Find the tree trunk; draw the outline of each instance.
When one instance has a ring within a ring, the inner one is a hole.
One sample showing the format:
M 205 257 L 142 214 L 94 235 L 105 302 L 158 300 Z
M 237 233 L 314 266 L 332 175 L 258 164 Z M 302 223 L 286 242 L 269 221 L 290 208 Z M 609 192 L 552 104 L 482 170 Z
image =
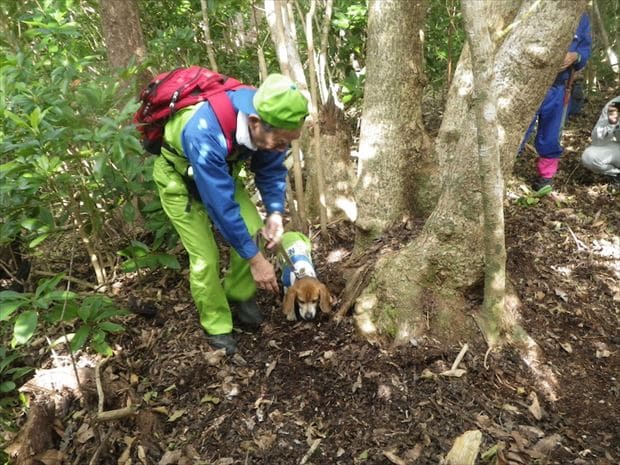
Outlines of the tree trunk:
M 216 72 L 218 71 L 217 63 L 213 46 L 213 42 L 211 38 L 209 23 L 208 9 L 206 0 L 200 0 L 202 16 L 203 18 L 203 30 L 205 38 L 205 42 L 210 65 L 211 69 Z
M 468 309 L 463 293 L 481 280 L 483 273 L 482 211 L 477 161 L 475 118 L 472 111 L 472 74 L 469 50 L 466 46 L 460 58 L 451 87 L 435 149 L 441 172 L 441 189 L 435 207 L 416 238 L 396 252 L 384 254 L 377 262 L 368 284 L 357 301 L 356 310 L 360 320 L 374 324 L 365 326 L 366 333 L 387 333 L 400 342 L 429 331 L 444 340 L 465 335 L 473 328 L 466 314 Z M 585 7 L 585 1 L 527 2 L 517 11 L 520 1 L 493 1 L 494 17 L 501 18 L 492 29 L 497 46 L 492 86 L 496 89 L 498 105 L 498 141 L 504 175 L 511 172 L 517 147 L 538 106 L 557 72 L 580 16 Z M 395 137 L 392 128 L 403 116 L 401 106 L 395 106 L 392 112 L 385 111 L 383 124 L 374 126 L 373 145 L 395 154 L 402 150 L 403 139 Z M 367 172 L 362 182 L 378 184 L 390 182 L 396 175 L 379 166 Z M 393 196 L 401 207 L 389 206 L 390 216 L 381 216 L 384 225 L 389 218 L 397 218 L 406 208 L 405 202 L 397 197 L 406 181 L 399 180 Z M 376 204 L 367 202 L 360 213 L 365 218 L 371 218 L 379 208 Z M 371 96 L 384 85 L 375 79 L 368 79 L 366 93 Z M 389 68 L 393 74 L 400 73 L 401 82 L 405 83 L 410 70 Z M 368 73 L 379 56 L 375 53 L 369 53 Z M 391 2 L 380 2 L 383 8 L 388 5 L 399 8 Z M 369 24 L 369 40 L 376 41 L 377 37 L 371 33 Z M 407 120 L 412 126 L 418 120 Z M 382 30 L 390 31 L 389 23 Z M 369 44 L 369 50 L 377 46 Z
M 499 18 L 494 17 L 488 4 L 474 0 L 463 0 L 463 15 L 467 39 L 472 58 L 473 84 L 473 107 L 476 118 L 478 149 L 478 166 L 480 178 L 483 215 L 485 277 L 484 282 L 484 298 L 480 321 L 480 325 L 490 346 L 494 346 L 508 328 L 505 318 L 506 270 L 505 224 L 503 206 L 504 184 L 501 168 L 498 140 L 496 89 L 493 85 L 493 71 L 496 46 L 491 37 L 490 30 Z
M 307 91 L 308 87 L 297 48 L 296 33 L 293 20 L 287 7 L 287 1 L 265 0 L 265 13 L 271 32 L 282 73 L 291 77 L 297 84 L 302 91 Z M 295 196 L 297 212 L 299 217 L 303 224 L 297 226 L 297 229 L 307 232 L 306 218 L 307 220 L 306 204 L 303 187 L 303 179 L 301 167 L 301 159 L 299 141 L 293 141 L 292 146 L 293 164 L 293 171 L 295 183 Z M 289 205 L 293 205 L 293 199 L 289 197 Z
M 133 58 L 139 63 L 143 61 L 146 55 L 146 47 L 140 21 L 138 5 L 136 0 L 100 0 L 100 12 L 102 23 L 102 27 L 107 49 L 109 62 L 113 68 L 123 68 L 128 66 Z
M 318 171 L 317 165 L 319 158 L 323 166 L 330 168 L 323 170 L 324 180 L 323 201 L 325 205 L 328 220 L 344 218 L 350 221 L 355 221 L 357 217 L 357 209 L 353 195 L 353 187 L 355 180 L 355 169 L 351 156 L 352 137 L 343 111 L 335 105 L 334 101 L 330 98 L 326 104 L 321 107 L 318 119 L 320 127 L 320 141 L 318 145 L 321 153 L 318 158 L 308 158 L 304 166 L 304 174 L 306 181 L 306 197 L 308 208 L 308 212 L 311 217 L 317 217 L 321 214 L 319 210 L 320 194 L 317 181 Z
M 260 26 L 259 28 L 260 21 L 259 17 L 260 11 L 255 4 L 254 0 L 251 1 L 252 17 L 252 22 L 257 40 L 257 55 L 259 67 L 259 75 L 261 83 L 267 76 L 268 72 L 263 47 L 260 38 Z
M 417 176 L 412 161 L 421 154 L 426 144 L 421 113 L 421 100 L 424 83 L 422 61 L 423 54 L 420 33 L 424 26 L 426 1 L 372 0 L 369 5 L 366 79 L 360 136 L 358 178 L 354 193 L 360 212 L 356 224 L 359 229 L 357 245 L 363 249 L 391 225 L 399 221 L 413 209 L 410 203 L 413 178 Z

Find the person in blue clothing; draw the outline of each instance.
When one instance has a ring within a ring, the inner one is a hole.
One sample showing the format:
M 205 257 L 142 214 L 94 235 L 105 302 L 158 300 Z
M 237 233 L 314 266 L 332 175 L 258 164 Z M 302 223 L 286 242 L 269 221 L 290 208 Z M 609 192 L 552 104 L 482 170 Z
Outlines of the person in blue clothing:
M 280 242 L 283 231 L 283 218 L 287 170 L 284 164 L 285 154 L 291 142 L 299 137 L 308 111 L 308 100 L 290 79 L 280 74 L 271 74 L 257 89 L 246 87 L 226 92 L 236 114 L 236 126 L 231 154 L 215 113 L 207 101 L 180 110 L 165 124 L 162 154 L 155 160 L 153 174 L 164 210 L 177 231 L 189 257 L 191 292 L 210 346 L 230 354 L 236 352 L 236 341 L 233 335 L 233 320 L 247 329 L 256 329 L 264 319 L 255 299 L 257 288 L 277 293 L 279 289 L 274 268 L 258 247 L 256 238 L 262 234 L 268 248 L 273 248 Z M 252 173 L 266 213 L 264 222 L 245 188 L 242 171 L 246 165 Z M 231 246 L 229 267 L 223 281 L 220 280 L 219 251 L 211 226 L 218 229 L 225 241 Z M 201 201 L 191 201 L 192 188 L 181 173 L 191 173 Z
M 538 190 L 548 185 L 552 185 L 553 178 L 558 169 L 560 158 L 563 152 L 563 148 L 560 143 L 562 130 L 566 116 L 567 108 L 565 104 L 565 97 L 569 97 L 567 93 L 567 85 L 572 74 L 584 67 L 591 54 L 591 35 L 589 17 L 583 13 L 572 41 L 565 56 L 559 72 L 554 82 L 548 91 L 530 126 L 527 131 L 521 146 L 523 148 L 536 126 L 535 147 L 538 154 L 537 165 L 537 177 L 532 184 L 534 189 Z

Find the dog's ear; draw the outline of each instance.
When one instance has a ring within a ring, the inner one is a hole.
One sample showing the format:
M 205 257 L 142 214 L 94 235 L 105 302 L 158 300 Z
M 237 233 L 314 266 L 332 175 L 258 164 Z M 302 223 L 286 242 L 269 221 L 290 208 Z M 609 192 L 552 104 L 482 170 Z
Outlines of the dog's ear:
M 294 308 L 296 297 L 296 291 L 294 285 L 289 287 L 284 297 L 283 302 L 283 313 L 288 317 L 286 318 L 291 319 L 291 315 L 294 320 L 294 314 L 295 310 Z
M 330 313 L 332 308 L 332 301 L 331 296 L 329 291 L 325 285 L 319 282 L 319 305 L 323 313 Z

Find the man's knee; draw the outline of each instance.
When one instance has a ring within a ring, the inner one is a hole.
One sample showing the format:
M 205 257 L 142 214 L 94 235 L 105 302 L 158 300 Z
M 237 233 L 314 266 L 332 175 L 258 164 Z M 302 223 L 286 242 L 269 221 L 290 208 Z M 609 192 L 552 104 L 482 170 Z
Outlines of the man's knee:
M 592 171 L 599 173 L 605 170 L 603 164 L 601 157 L 601 153 L 594 147 L 587 147 L 582 155 L 581 159 L 583 166 Z

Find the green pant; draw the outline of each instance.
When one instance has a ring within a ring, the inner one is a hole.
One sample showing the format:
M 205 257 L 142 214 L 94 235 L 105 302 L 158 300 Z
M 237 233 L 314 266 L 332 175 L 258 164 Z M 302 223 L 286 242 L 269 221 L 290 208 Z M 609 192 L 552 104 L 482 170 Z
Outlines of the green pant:
M 189 200 L 187 189 L 182 178 L 166 159 L 161 156 L 156 159 L 154 165 L 153 176 L 158 189 L 163 209 L 176 229 L 189 256 L 190 266 L 190 286 L 192 295 L 199 314 L 201 324 L 208 334 L 213 335 L 230 333 L 232 329 L 232 319 L 228 300 L 243 301 L 252 298 L 256 292 L 256 286 L 251 274 L 248 261 L 242 259 L 231 247 L 229 268 L 222 285 L 219 274 L 219 252 L 213 233 L 211 221 L 202 203 L 192 198 L 190 212 L 185 211 Z M 263 222 L 254 204 L 251 200 L 236 168 L 235 173 L 235 200 L 239 203 L 242 217 L 251 235 L 256 233 L 263 227 Z

